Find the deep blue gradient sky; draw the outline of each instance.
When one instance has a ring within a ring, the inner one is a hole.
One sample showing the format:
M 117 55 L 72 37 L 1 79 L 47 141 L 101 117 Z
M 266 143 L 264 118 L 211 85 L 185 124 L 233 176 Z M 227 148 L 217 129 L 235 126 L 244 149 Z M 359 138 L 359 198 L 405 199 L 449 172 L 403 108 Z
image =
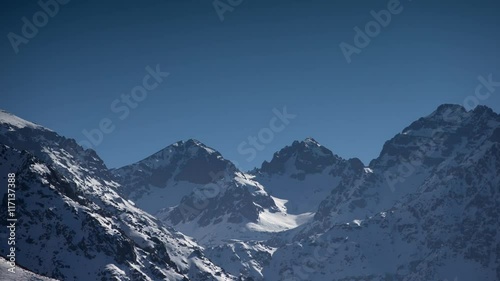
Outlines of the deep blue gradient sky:
M 95 149 L 109 167 L 117 167 L 137 161 L 179 140 L 195 138 L 218 150 L 227 158 L 238 162 L 243 169 L 249 169 L 272 157 L 273 153 L 293 141 L 311 136 L 343 158 L 359 157 L 365 163 L 378 156 L 384 142 L 415 120 L 430 113 L 441 103 L 463 103 L 479 83 L 477 77 L 492 74 L 493 80 L 500 81 L 500 3 L 496 1 L 447 1 L 401 0 L 403 12 L 392 16 L 391 22 L 358 54 L 353 55 L 351 64 L 347 63 L 339 47 L 340 42 L 353 43 L 355 26 L 364 27 L 372 18 L 369 11 L 385 9 L 389 1 L 339 1 L 245 0 L 220 21 L 211 1 L 188 0 L 166 1 L 72 1 L 67 4 L 27 43 L 20 45 L 16 55 L 6 35 L 11 32 L 21 35 L 22 17 L 30 18 L 41 9 L 35 1 L 7 1 L 0 11 L 1 89 L 0 108 L 50 128 L 67 137 L 85 140 L 82 130 L 96 128 L 102 118 L 109 118 L 116 127 Z M 141 84 L 148 65 L 157 66 L 171 74 L 121 121 L 109 105 L 122 94 Z M 237 150 L 238 145 L 268 126 L 275 108 L 285 107 L 296 116 L 251 162 Z M 500 113 L 500 86 L 489 98 L 480 102 Z

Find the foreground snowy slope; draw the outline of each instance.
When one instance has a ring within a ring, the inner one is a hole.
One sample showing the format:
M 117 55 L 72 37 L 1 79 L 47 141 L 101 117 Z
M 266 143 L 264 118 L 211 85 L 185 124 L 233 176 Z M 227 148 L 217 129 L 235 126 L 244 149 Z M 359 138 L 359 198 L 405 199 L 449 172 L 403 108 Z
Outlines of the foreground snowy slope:
M 7 260 L 0 256 L 0 281 L 57 281 L 57 279 L 48 278 L 31 272 L 18 266 L 16 266 L 13 273 L 8 271 L 11 268 Z
M 234 280 L 232 276 L 227 275 L 223 270 L 204 257 L 202 249 L 184 235 L 164 226 L 153 217 L 119 196 L 115 191 L 121 186 L 112 180 L 112 176 L 97 155 L 92 151 L 83 149 L 73 140 L 64 138 L 49 130 L 20 119 L 5 112 L 0 112 L 0 156 L 3 160 L 0 165 L 0 174 L 4 182 L 7 173 L 16 173 L 18 188 L 16 195 L 17 205 L 16 214 L 19 219 L 16 237 L 17 263 L 25 268 L 42 275 L 64 280 L 208 280 Z M 4 198 L 1 208 L 6 209 L 5 192 L 3 188 L 0 192 L 0 198 Z M 0 254 L 5 257 L 7 253 L 6 245 L 2 244 Z M 6 221 L 6 215 L 4 211 L 0 215 L 2 226 Z M 5 225 L 0 235 L 5 238 Z

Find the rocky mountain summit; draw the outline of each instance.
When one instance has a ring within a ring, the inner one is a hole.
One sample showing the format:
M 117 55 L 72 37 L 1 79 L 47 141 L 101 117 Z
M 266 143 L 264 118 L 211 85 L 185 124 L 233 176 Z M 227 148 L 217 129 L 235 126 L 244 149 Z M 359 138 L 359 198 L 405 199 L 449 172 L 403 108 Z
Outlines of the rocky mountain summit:
M 366 171 L 362 161 L 356 158 L 345 160 L 337 155 L 311 138 L 308 138 L 303 141 L 295 141 L 289 146 L 287 146 L 274 154 L 270 162 L 265 161 L 260 168 L 252 172 L 256 180 L 265 186 L 266 191 L 275 196 L 286 200 L 285 205 L 289 214 L 314 213 L 320 203 L 344 177 L 353 178 L 357 178 Z

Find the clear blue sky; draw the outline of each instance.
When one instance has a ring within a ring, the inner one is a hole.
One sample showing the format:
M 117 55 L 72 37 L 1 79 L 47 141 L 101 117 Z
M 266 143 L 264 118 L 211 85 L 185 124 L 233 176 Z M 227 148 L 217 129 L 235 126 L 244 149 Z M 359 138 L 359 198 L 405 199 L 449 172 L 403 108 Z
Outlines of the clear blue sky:
M 122 166 L 139 160 L 178 140 L 195 138 L 218 150 L 228 159 L 237 161 L 243 169 L 249 169 L 272 157 L 273 153 L 293 141 L 311 136 L 343 158 L 359 157 L 365 163 L 378 156 L 384 142 L 399 132 L 412 121 L 431 112 L 441 103 L 463 103 L 479 83 L 477 77 L 492 74 L 493 80 L 500 81 L 500 18 L 498 1 L 401 1 L 402 12 L 393 16 L 387 27 L 347 63 L 339 47 L 340 42 L 353 43 L 355 25 L 363 28 L 372 18 L 369 11 L 386 9 L 388 1 L 339 1 L 245 0 L 220 20 L 211 1 L 188 0 L 166 1 L 73 1 L 60 7 L 59 12 L 26 44 L 20 44 L 16 55 L 8 38 L 9 31 L 21 35 L 22 17 L 32 18 L 34 13 L 42 9 L 35 1 L 11 1 L 3 3 L 1 11 L 1 92 L 0 107 L 24 118 L 51 128 L 68 137 L 85 140 L 82 130 L 96 128 L 102 118 L 109 118 L 115 127 L 95 149 L 110 167 Z M 148 65 L 157 66 L 171 74 L 122 120 L 109 108 L 112 102 L 142 83 Z M 268 126 L 273 114 L 272 109 L 284 107 L 297 116 L 250 161 L 237 150 L 238 145 Z M 500 87 L 487 99 L 480 102 L 500 113 Z

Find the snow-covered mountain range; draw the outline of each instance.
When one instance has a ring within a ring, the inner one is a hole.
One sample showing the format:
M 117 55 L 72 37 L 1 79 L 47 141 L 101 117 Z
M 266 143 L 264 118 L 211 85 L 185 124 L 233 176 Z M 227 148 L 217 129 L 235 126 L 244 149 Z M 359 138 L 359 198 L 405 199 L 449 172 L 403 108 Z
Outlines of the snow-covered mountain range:
M 96 153 L 82 148 L 73 140 L 6 112 L 0 111 L 0 175 L 5 183 L 7 173 L 15 172 L 19 186 L 17 196 L 19 223 L 17 261 L 28 276 L 43 276 L 63 280 L 375 280 L 500 280 L 500 116 L 484 105 L 468 112 L 459 105 L 441 105 L 431 114 L 416 121 L 385 143 L 379 156 L 366 166 L 358 158 L 344 159 L 311 138 L 294 142 L 274 154 L 270 161 L 249 172 L 241 171 L 217 151 L 196 140 L 179 141 L 138 162 L 116 169 L 108 169 Z M 1 190 L 2 206 L 6 210 L 6 194 Z M 1 244 L 0 256 L 6 257 L 7 247 Z M 0 224 L 6 224 L 6 214 L 0 213 Z M 8 235 L 3 229 L 0 238 Z

